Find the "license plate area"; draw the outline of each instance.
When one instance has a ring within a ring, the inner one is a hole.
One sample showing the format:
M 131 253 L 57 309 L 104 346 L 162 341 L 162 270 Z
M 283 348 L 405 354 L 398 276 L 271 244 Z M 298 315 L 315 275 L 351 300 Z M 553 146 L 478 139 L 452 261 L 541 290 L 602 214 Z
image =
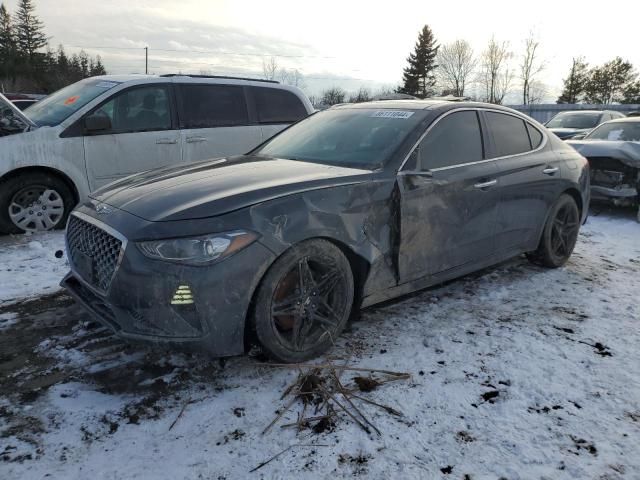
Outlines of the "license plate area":
M 93 261 L 91 257 L 78 250 L 79 251 L 74 252 L 74 261 L 75 267 L 79 275 L 86 281 L 92 284 L 94 280 L 94 276 Z

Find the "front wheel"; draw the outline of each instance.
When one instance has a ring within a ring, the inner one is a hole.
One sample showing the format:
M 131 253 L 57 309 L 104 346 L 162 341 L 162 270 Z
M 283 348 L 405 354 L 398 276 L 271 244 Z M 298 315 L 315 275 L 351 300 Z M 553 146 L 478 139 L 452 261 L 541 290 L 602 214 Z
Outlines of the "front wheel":
M 66 220 L 75 203 L 74 196 L 67 184 L 57 176 L 44 172 L 33 172 L 15 176 L 0 183 L 0 233 L 6 233 L 37 232 L 64 228 Z
M 258 340 L 266 354 L 278 361 L 289 362 L 299 362 L 315 357 L 328 350 L 345 327 L 350 315 L 354 299 L 354 279 L 348 260 L 338 247 L 326 240 L 314 239 L 296 245 L 286 252 L 272 265 L 259 286 L 254 306 L 253 325 Z
M 550 268 L 557 268 L 563 266 L 568 260 L 572 253 L 576 243 L 580 227 L 580 214 L 575 200 L 569 194 L 562 194 L 553 206 L 544 228 L 541 240 L 538 248 L 533 252 L 526 254 L 531 262 Z

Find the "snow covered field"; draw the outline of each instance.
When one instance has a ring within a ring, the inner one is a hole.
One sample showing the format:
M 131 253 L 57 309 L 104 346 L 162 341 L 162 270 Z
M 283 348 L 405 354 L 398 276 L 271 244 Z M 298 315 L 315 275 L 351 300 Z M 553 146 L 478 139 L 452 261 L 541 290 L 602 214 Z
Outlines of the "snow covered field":
M 58 285 L 62 277 L 68 270 L 68 264 L 63 255 L 64 249 L 64 235 L 62 231 L 33 235 L 22 235 L 0 236 L 0 307 L 4 305 L 31 297 L 54 292 L 60 288 Z
M 201 357 L 150 350 L 142 345 L 126 345 L 93 322 L 63 294 L 57 293 L 25 303 L 16 301 L 21 296 L 53 292 L 67 266 L 53 255 L 63 242 L 60 234 L 0 241 L 0 313 L 0 479 L 123 479 L 349 478 L 562 479 L 639 479 L 640 467 L 640 228 L 631 212 L 610 212 L 590 218 L 567 267 L 551 271 L 532 266 L 523 257 L 394 303 L 364 311 L 330 354 L 349 357 L 354 365 L 412 373 L 411 380 L 389 383 L 366 395 L 405 414 L 396 418 L 373 406 L 359 405 L 383 435 L 367 434 L 346 418 L 333 431 L 317 434 L 278 427 L 260 435 L 284 403 L 280 397 L 297 372 L 269 367 L 250 355 L 213 363 Z M 291 445 L 297 445 L 252 474 L 248 472 Z M 292 409 L 281 423 L 295 422 L 297 409 Z

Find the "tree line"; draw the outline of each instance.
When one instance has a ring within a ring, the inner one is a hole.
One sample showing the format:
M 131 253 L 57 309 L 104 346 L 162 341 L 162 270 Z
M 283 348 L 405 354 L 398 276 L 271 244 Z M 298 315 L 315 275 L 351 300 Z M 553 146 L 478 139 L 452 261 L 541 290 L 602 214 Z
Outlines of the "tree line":
M 26 92 L 47 94 L 74 82 L 91 76 L 107 74 L 99 56 L 94 58 L 82 51 L 78 54 L 68 56 L 61 45 L 54 51 L 49 45 L 49 40 L 44 31 L 44 24 L 35 13 L 35 6 L 31 0 L 20 0 L 15 13 L 11 14 L 6 8 L 4 4 L 0 3 L 0 91 Z
M 426 24 L 419 33 L 414 49 L 407 58 L 401 85 L 397 87 L 396 92 L 420 98 L 451 95 L 501 105 L 508 93 L 517 93 L 524 105 L 540 103 L 548 96 L 548 87 L 539 79 L 548 63 L 542 58 L 540 42 L 532 31 L 523 41 L 521 50 L 518 54 L 514 53 L 509 42 L 496 40 L 493 36 L 482 51 L 477 54 L 467 40 L 459 39 L 447 44 L 439 45 L 431 28 Z M 599 66 L 589 67 L 582 56 L 573 59 L 569 73 L 563 81 L 563 90 L 556 103 L 591 103 L 596 104 L 625 103 L 640 104 L 640 78 L 631 63 L 618 57 Z M 329 105 L 346 101 L 367 101 L 371 95 L 362 95 L 363 89 L 349 98 L 347 92 L 337 86 L 324 91 L 318 98 L 322 104 Z

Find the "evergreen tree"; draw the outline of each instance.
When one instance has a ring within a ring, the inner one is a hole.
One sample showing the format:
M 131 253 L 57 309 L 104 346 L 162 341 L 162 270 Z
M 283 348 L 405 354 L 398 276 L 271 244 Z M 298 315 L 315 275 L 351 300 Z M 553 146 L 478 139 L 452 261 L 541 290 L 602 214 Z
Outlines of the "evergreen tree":
M 631 63 L 617 56 L 615 59 L 591 70 L 585 86 L 586 101 L 590 103 L 601 104 L 608 104 L 624 100 L 624 93 L 628 86 L 634 82 L 637 76 Z
M 640 104 L 640 81 L 636 81 L 627 85 L 623 93 L 623 98 L 621 103 L 628 104 Z
M 82 49 L 79 55 L 79 61 L 80 67 L 82 74 L 82 78 L 85 78 L 89 76 L 90 68 L 90 64 L 88 55 Z
M 0 4 L 0 78 L 7 78 L 13 76 L 14 70 L 16 50 L 16 46 L 14 33 L 10 15 L 3 4 Z
M 99 55 L 96 58 L 95 62 L 92 69 L 91 68 L 90 76 L 93 76 L 106 75 L 107 73 L 102 63 L 101 58 Z
M 588 77 L 588 64 L 585 62 L 583 57 L 572 58 L 572 66 L 568 77 L 563 80 L 564 84 L 563 90 L 556 103 L 576 104 L 581 102 L 583 98 Z
M 397 90 L 401 93 L 413 95 L 419 98 L 425 98 L 433 94 L 436 83 L 435 71 L 438 65 L 435 62 L 439 46 L 437 44 L 432 31 L 428 25 L 425 25 L 420 33 L 413 53 L 411 53 L 407 59 L 408 65 L 404 70 L 403 77 L 403 85 Z
M 33 0 L 19 0 L 18 9 L 16 15 L 11 16 L 2 3 L 0 3 L 0 84 L 7 90 L 30 93 L 49 93 L 89 76 L 107 74 L 100 57 L 92 58 L 83 51 L 69 58 L 61 44 L 55 52 L 47 45 L 47 38 L 43 32 L 43 23 L 35 16 Z M 46 52 L 40 51 L 46 46 Z
M 43 31 L 43 24 L 34 13 L 35 7 L 31 0 L 20 0 L 18 4 L 18 10 L 15 16 L 15 31 L 18 49 L 21 55 L 25 56 L 28 61 L 32 61 L 36 56 L 38 50 L 44 47 L 47 43 L 47 38 Z

